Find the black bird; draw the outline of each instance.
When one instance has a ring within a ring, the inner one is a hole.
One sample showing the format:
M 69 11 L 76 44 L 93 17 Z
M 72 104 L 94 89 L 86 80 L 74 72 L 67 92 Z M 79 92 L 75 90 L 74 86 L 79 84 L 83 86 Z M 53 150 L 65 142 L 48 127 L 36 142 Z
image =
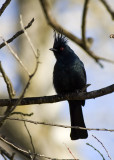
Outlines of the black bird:
M 54 87 L 57 93 L 60 94 L 68 93 L 83 89 L 86 85 L 86 74 L 83 63 L 82 62 L 79 58 L 74 52 L 67 44 L 67 38 L 61 33 L 57 33 L 55 32 L 54 38 L 54 43 L 53 48 L 49 49 L 52 51 L 53 51 L 57 61 L 54 67 L 53 77 L 53 81 Z M 69 105 L 71 122 L 71 126 L 76 126 L 85 127 L 85 125 L 83 117 L 82 108 L 83 107 L 80 107 L 85 105 L 85 100 L 69 100 Z M 71 135 L 70 133 L 71 140 L 84 139 L 88 137 L 88 135 L 87 130 L 83 130 L 75 129 L 71 128 Z

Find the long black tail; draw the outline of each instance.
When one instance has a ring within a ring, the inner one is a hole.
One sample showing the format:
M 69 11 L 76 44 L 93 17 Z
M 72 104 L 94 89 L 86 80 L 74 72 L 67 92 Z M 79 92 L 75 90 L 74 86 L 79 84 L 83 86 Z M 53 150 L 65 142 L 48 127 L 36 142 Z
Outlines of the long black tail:
M 82 110 L 81 103 L 81 101 L 67 101 L 69 102 L 70 114 L 71 122 L 71 126 L 75 126 L 86 127 L 84 122 Z M 71 128 L 71 135 L 70 133 L 71 140 L 84 139 L 88 137 L 88 135 L 87 130 L 85 130 L 75 129 Z

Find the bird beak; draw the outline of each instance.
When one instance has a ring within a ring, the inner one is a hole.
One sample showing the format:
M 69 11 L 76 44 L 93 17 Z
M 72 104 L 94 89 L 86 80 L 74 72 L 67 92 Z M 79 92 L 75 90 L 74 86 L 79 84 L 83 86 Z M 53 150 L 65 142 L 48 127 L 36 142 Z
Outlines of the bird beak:
M 54 51 L 52 52 L 57 52 L 57 49 L 51 48 L 48 50 Z

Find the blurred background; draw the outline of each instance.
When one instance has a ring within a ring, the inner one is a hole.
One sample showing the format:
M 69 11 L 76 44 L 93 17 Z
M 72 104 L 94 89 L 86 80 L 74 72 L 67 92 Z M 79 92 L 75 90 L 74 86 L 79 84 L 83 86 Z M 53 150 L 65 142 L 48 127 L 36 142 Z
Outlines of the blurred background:
M 55 94 L 52 80 L 53 72 L 53 68 L 56 61 L 53 53 L 49 50 L 53 45 L 53 30 L 47 23 L 40 4 L 38 0 L 11 0 L 11 2 L 3 14 L 0 19 L 0 33 L 6 40 L 13 36 L 17 31 L 21 29 L 19 17 L 22 13 L 24 25 L 27 25 L 30 20 L 34 17 L 35 21 L 31 27 L 27 31 L 36 50 L 39 49 L 40 53 L 40 62 L 37 73 L 33 79 L 24 97 L 43 96 L 51 95 Z M 64 158 L 68 159 L 73 158 L 69 152 L 65 145 L 66 144 L 77 159 L 86 160 L 100 160 L 101 156 L 92 148 L 85 144 L 89 143 L 99 150 L 107 160 L 108 157 L 104 149 L 92 136 L 93 135 L 97 137 L 102 142 L 109 152 L 110 156 L 114 159 L 114 132 L 107 132 L 89 131 L 89 137 L 84 140 L 70 141 L 70 129 L 30 124 L 26 123 L 32 136 L 34 145 L 37 153 L 54 158 Z M 91 0 L 88 7 L 86 37 L 93 37 L 93 43 L 91 47 L 95 54 L 109 59 L 114 60 L 114 39 L 109 38 L 110 34 L 114 33 L 114 22 L 104 6 L 99 0 Z M 114 129 L 114 93 L 102 97 L 90 100 L 86 100 L 86 104 L 83 110 L 84 117 L 87 128 L 101 128 Z M 87 83 L 91 84 L 87 91 L 96 90 L 105 87 L 114 83 L 114 64 L 101 61 L 104 67 L 102 68 L 78 46 L 69 39 L 68 44 L 71 47 L 84 63 L 87 75 Z M 81 27 L 82 13 L 84 2 L 84 0 L 53 0 L 49 1 L 53 15 L 58 22 L 61 25 L 75 35 L 81 38 Z M 66 125 L 70 125 L 70 121 L 68 103 L 66 102 L 58 102 L 60 103 L 38 105 L 20 106 L 16 107 L 16 111 L 20 111 L 26 113 L 34 112 L 33 116 L 28 118 L 37 121 L 41 121 Z M 7 47 L 5 47 L 0 50 L 0 60 L 2 63 L 4 69 L 11 81 L 16 92 L 16 98 L 22 93 L 23 89 L 27 82 L 28 78 L 27 74 L 11 54 Z M 28 150 L 31 149 L 31 146 L 29 137 L 23 123 L 15 121 L 6 121 L 1 130 L 1 134 L 5 136 L 16 145 Z M 13 41 L 10 45 L 18 55 L 30 72 L 34 71 L 35 63 L 35 59 L 29 44 L 26 39 L 25 35 L 23 34 Z M 2 77 L 0 77 L 0 98 L 8 98 L 8 95 L 6 85 Z M 114 0 L 107 0 L 107 3 L 114 9 Z M 0 2 L 0 8 L 5 1 L 2 0 Z M 24 159 L 22 157 L 17 156 L 17 159 Z M 0 157 L 0 160 L 4 159 Z M 2 43 L 1 38 L 0 43 Z

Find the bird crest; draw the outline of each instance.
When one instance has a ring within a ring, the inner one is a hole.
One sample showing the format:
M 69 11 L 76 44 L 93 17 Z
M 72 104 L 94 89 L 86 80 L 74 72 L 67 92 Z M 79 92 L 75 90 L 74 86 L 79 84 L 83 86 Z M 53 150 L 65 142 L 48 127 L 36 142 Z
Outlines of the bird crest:
M 62 34 L 62 31 L 58 33 L 55 31 L 54 32 L 54 43 L 53 48 L 57 49 L 61 47 L 65 47 L 63 46 L 67 45 L 68 40 L 65 35 Z

